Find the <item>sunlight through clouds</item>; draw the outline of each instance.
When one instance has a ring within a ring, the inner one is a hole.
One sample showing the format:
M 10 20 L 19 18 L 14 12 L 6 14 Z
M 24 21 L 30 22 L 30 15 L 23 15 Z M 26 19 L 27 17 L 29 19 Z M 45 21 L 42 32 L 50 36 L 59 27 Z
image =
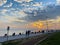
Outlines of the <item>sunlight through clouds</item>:
M 7 27 L 8 25 L 11 26 L 11 28 L 15 28 L 16 30 L 18 30 L 17 28 L 19 28 L 19 30 L 25 29 L 24 30 L 31 29 L 31 30 L 34 30 L 37 29 L 38 30 L 38 29 L 46 29 L 46 20 L 48 21 L 48 27 L 49 29 L 54 29 L 55 28 L 55 24 L 57 24 L 58 26 L 57 29 L 59 29 L 59 26 L 60 26 L 59 22 L 60 23 L 60 0 L 0 0 L 0 20 L 1 22 L 0 22 L 0 25 L 2 24 L 4 24 L 2 25 L 3 29 L 6 24 Z M 47 19 L 46 17 L 48 17 Z M 26 27 L 28 28 L 26 29 Z M 27 26 L 28 23 L 28 26 Z M 1 29 L 1 26 L 0 26 Z M 37 28 L 39 28 L 37 29 Z

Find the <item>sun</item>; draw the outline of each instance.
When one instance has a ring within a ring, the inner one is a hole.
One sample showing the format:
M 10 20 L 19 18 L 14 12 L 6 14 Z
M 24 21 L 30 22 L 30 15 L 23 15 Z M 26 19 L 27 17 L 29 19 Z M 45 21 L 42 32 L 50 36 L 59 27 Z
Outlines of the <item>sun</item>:
M 34 26 L 38 28 L 43 28 L 43 23 L 41 22 L 34 22 L 33 25 Z

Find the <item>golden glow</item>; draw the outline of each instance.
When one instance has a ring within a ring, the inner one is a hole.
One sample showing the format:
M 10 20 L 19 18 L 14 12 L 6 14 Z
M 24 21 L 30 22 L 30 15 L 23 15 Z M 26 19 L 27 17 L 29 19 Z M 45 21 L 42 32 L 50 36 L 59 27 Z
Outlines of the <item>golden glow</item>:
M 38 28 L 43 28 L 43 23 L 39 21 L 38 22 L 34 22 L 33 25 L 34 26 Z
M 3 17 L 9 22 L 11 23 L 7 23 L 7 25 L 5 21 L 4 23 L 1 19 L 0 24 L 1 25 L 0 28 L 4 28 L 8 26 L 8 25 L 12 27 L 10 28 L 16 28 L 27 29 L 27 28 L 30 29 L 35 29 L 39 30 L 42 29 L 46 29 L 46 20 L 41 21 L 41 20 L 34 22 L 28 23 L 25 25 L 26 24 L 22 24 L 20 23 L 20 25 L 18 24 L 14 24 L 11 22 L 18 21 L 16 22 L 27 22 L 24 20 L 19 20 L 14 17 L 6 16 L 8 17 Z M 48 20 L 48 29 L 60 29 L 60 18 L 59 17 L 56 19 L 52 19 Z

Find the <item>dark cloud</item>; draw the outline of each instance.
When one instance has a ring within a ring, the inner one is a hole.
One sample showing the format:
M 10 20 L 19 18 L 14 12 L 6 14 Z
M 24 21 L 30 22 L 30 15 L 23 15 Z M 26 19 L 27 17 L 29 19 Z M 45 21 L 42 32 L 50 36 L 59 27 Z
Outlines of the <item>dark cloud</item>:
M 51 5 L 47 6 L 48 7 L 44 10 L 34 10 L 31 12 L 24 12 L 28 15 L 25 17 L 21 19 L 23 19 L 29 21 L 33 21 L 42 20 L 46 20 L 47 18 L 46 17 L 47 15 L 48 19 L 54 19 L 58 16 L 60 16 L 60 6 L 59 5 L 57 6 L 49 6 Z M 36 16 L 34 16 L 34 12 L 37 12 Z M 19 17 L 18 19 L 20 19 Z

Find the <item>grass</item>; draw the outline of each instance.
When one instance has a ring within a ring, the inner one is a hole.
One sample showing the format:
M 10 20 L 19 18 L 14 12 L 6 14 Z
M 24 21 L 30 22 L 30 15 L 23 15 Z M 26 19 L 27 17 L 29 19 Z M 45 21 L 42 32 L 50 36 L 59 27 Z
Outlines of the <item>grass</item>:
M 52 36 L 38 44 L 39 45 L 60 45 L 60 32 L 56 32 L 58 33 L 54 33 Z

